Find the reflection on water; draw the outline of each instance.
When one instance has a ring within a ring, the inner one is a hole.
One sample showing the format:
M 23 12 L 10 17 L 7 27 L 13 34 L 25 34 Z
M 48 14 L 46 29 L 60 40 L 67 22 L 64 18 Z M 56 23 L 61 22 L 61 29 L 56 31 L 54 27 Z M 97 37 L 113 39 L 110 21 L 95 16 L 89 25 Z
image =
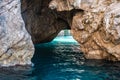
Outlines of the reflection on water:
M 69 39 L 69 42 L 65 42 L 61 41 L 57 42 L 58 38 L 56 38 L 53 42 L 49 43 L 39 44 L 35 46 L 36 49 L 35 54 L 32 60 L 35 65 L 33 68 L 27 67 L 17 67 L 19 68 L 14 67 L 10 68 L 0 69 L 0 80 L 120 80 L 120 63 L 118 62 L 113 62 L 97 60 L 85 60 L 82 53 L 79 50 L 79 44 L 78 46 L 77 42 L 74 42 Z

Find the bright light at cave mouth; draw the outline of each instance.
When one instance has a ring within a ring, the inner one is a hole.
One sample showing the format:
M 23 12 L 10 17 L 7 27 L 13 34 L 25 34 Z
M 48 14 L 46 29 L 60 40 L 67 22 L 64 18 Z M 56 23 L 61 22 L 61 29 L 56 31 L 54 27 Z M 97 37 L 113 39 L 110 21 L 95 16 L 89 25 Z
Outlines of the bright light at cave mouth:
M 60 32 L 57 37 L 52 41 L 55 42 L 53 41 L 57 42 L 73 42 L 77 43 L 77 42 L 72 36 L 70 33 L 70 30 L 64 30 L 60 31 Z

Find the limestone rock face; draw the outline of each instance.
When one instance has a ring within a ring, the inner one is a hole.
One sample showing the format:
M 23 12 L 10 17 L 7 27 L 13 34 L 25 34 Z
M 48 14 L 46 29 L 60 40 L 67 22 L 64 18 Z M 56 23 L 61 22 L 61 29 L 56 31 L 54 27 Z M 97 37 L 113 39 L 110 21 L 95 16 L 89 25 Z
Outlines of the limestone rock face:
M 108 6 L 112 3 L 116 3 L 120 0 L 52 0 L 49 5 L 50 8 L 53 9 L 57 9 L 57 11 L 65 11 L 66 9 L 66 11 L 74 9 L 81 9 L 87 11 L 97 12 L 100 11 L 104 11 L 106 8 Z
M 55 9 L 59 11 L 67 11 L 77 9 L 84 10 L 81 12 L 76 12 L 74 16 L 73 17 L 71 29 L 72 29 L 71 31 L 75 39 L 80 43 L 80 47 L 84 54 L 87 59 L 104 59 L 116 61 L 120 61 L 120 1 L 118 0 L 52 0 L 49 5 L 49 6 L 51 9 Z
M 70 15 L 68 13 L 67 16 L 65 12 L 59 13 L 57 12 L 52 10 L 48 7 L 49 3 L 52 0 L 22 0 L 22 12 L 23 18 L 25 22 L 26 28 L 32 37 L 32 39 L 35 44 L 37 43 L 48 42 L 55 38 L 59 32 L 63 29 L 65 29 L 69 27 L 68 22 L 68 20 L 70 20 L 68 16 Z
M 23 20 L 21 16 L 21 10 L 20 6 L 21 4 L 20 0 L 0 0 L 0 66 L 13 66 L 19 64 L 17 65 L 22 65 L 31 64 L 31 57 L 32 57 L 34 52 L 34 48 L 32 43 L 31 38 L 27 31 L 26 32 L 25 26 Z

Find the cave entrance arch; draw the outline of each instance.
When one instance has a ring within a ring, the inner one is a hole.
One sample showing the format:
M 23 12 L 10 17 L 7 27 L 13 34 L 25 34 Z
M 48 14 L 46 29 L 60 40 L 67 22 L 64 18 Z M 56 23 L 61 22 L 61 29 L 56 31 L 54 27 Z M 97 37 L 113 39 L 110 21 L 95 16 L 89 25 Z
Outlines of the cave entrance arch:
M 51 64 L 52 59 L 53 60 L 60 56 L 63 57 L 61 56 L 65 54 L 67 56 L 68 53 L 74 53 L 72 54 L 76 53 L 76 54 L 80 53 L 81 56 L 82 54 L 80 51 L 79 43 L 73 38 L 69 29 L 64 29 L 63 31 L 62 29 L 52 41 L 38 44 L 35 45 L 35 51 L 34 55 L 32 59 L 32 61 L 37 68 L 41 66 L 46 66 L 46 62 L 47 64 Z M 59 61 L 58 58 L 56 61 Z M 52 62 L 53 64 L 54 62 L 54 61 Z

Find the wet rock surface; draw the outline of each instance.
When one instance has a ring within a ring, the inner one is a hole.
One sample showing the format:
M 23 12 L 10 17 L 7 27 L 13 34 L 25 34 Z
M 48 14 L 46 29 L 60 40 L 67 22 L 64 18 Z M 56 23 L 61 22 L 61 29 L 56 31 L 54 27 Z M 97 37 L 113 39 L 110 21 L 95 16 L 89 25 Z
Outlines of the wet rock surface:
M 120 24 L 120 16 L 119 18 L 120 12 L 120 7 L 119 9 L 120 1 L 118 0 L 52 0 L 49 5 L 49 6 L 51 9 L 55 9 L 58 11 L 71 11 L 76 9 L 83 10 L 81 11 L 76 12 L 74 16 L 73 17 L 71 29 L 71 31 L 75 39 L 80 43 L 80 47 L 84 54 L 87 59 L 104 59 L 116 61 L 120 61 L 120 49 L 119 51 L 120 45 Z
M 21 65 L 31 64 L 31 57 L 33 56 L 34 50 L 34 46 L 33 46 L 31 38 L 27 31 L 26 32 L 25 26 L 23 20 L 21 16 L 21 10 L 20 6 L 21 4 L 20 0 L 0 0 L 0 66 L 13 66 L 18 64 Z

